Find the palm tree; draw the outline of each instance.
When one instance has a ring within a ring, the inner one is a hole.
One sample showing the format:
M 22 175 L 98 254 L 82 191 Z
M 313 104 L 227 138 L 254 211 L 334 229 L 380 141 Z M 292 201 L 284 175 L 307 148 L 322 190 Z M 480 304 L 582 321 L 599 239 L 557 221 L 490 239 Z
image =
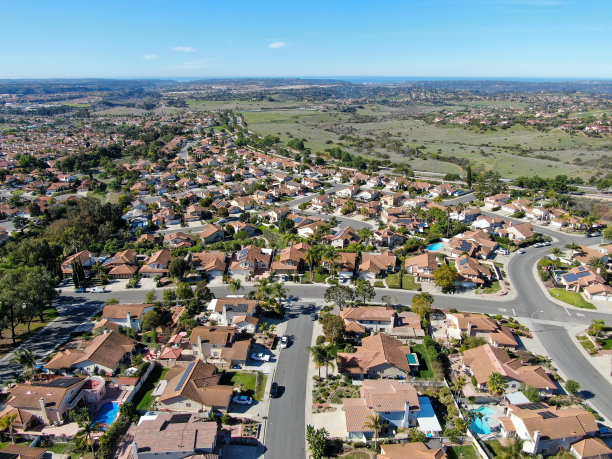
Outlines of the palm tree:
M 493 372 L 489 377 L 488 382 L 488 386 L 489 390 L 495 394 L 500 395 L 504 393 L 507 385 L 506 381 L 503 375 L 497 372 Z
M 559 247 L 553 247 L 555 248 L 551 249 L 550 253 L 556 257 L 560 257 L 561 256 L 563 252 L 562 251 Z
M 357 231 L 357 233 L 361 239 L 365 247 L 366 246 L 368 245 L 367 243 L 372 236 L 373 235 L 373 231 L 369 228 L 362 228 Z
M 375 443 L 376 447 L 379 434 L 382 430 L 383 426 L 382 416 L 378 413 L 367 417 L 367 421 L 364 423 L 363 427 L 368 428 L 374 430 L 374 435 Z
M 322 362 L 326 368 L 326 377 L 328 377 L 329 366 L 333 370 L 335 366 L 336 354 L 336 350 L 334 345 L 331 344 L 325 347 L 322 347 Z
M 597 320 L 593 320 L 590 325 L 589 330 L 591 333 L 594 333 L 595 337 L 599 337 L 599 334 L 606 329 L 605 321 L 601 319 Z
M 269 296 L 271 288 L 271 282 L 269 278 L 262 278 L 257 281 L 255 293 L 255 297 L 260 300 L 266 299 Z
M 15 421 L 17 417 L 17 414 L 8 414 L 1 418 L 0 419 L 0 431 L 5 432 L 3 431 L 9 430 L 9 435 L 13 444 L 15 443 L 14 436 L 14 427 Z
M 516 436 L 508 445 L 504 447 L 503 451 L 498 457 L 502 459 L 520 459 L 528 457 L 523 451 L 523 440 Z
M 231 279 L 228 286 L 229 290 L 233 293 L 231 294 L 236 294 L 236 292 L 242 289 L 242 285 L 240 279 Z
M 281 304 L 283 299 L 284 300 L 287 296 L 288 290 L 285 288 L 283 284 L 279 282 L 275 282 L 275 283 L 271 285 L 271 293 L 275 298 L 278 304 Z
M 91 414 L 86 406 L 82 406 L 71 411 L 70 416 L 77 424 L 82 429 L 75 434 L 75 437 L 83 440 L 85 444 L 90 446 L 92 454 L 94 453 L 94 448 L 95 440 L 92 439 L 92 435 L 96 432 L 99 432 L 103 430 L 102 424 L 98 422 L 92 423 Z
M 26 349 L 25 351 L 18 350 L 14 352 L 14 356 L 11 360 L 12 363 L 16 363 L 20 365 L 24 368 L 27 373 L 31 373 L 35 363 L 35 358 L 30 349 Z
M 320 369 L 325 363 L 325 359 L 324 355 L 325 351 L 323 346 L 319 345 L 314 346 L 309 346 L 305 348 L 311 353 L 315 366 L 318 370 L 319 378 L 320 376 Z
M 310 269 L 311 275 L 311 281 L 312 279 L 312 275 L 315 265 L 319 264 L 322 258 L 322 254 L 323 250 L 322 246 L 315 245 L 306 250 L 304 257 L 305 260 L 308 264 Z

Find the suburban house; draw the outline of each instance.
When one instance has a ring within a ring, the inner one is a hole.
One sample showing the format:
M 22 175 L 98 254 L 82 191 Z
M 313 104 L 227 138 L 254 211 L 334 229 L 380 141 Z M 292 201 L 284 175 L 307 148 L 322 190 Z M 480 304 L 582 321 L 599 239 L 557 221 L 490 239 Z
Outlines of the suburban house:
M 272 253 L 272 249 L 261 249 L 260 247 L 253 245 L 249 245 L 235 254 L 229 268 L 229 274 L 240 276 L 252 276 L 268 270 L 271 265 Z
M 209 281 L 217 278 L 221 278 L 225 273 L 227 266 L 226 253 L 219 251 L 213 251 L 209 252 L 206 251 L 202 252 L 191 252 L 190 254 L 192 265 L 199 274 L 204 278 L 209 280 Z
M 204 411 L 219 410 L 226 411 L 230 403 L 234 388 L 233 386 L 219 385 L 220 376 L 215 366 L 199 360 L 187 363 L 180 363 L 171 368 L 165 376 L 165 387 L 157 402 L 161 410 L 194 413 Z
M 47 381 L 35 381 L 27 383 L 19 384 L 12 389 L 10 398 L 6 403 L 10 408 L 18 411 L 23 422 L 28 425 L 35 423 L 41 423 L 48 426 L 62 424 L 68 419 L 70 412 L 83 398 L 83 388 L 87 378 L 67 377 L 58 377 Z
M 571 269 L 566 273 L 560 276 L 561 283 L 568 290 L 579 292 L 587 287 L 598 284 L 605 285 L 606 283 L 605 279 L 597 272 L 592 269 L 585 266 L 578 266 Z
M 81 264 L 81 265 L 86 273 L 89 272 L 96 263 L 96 259 L 89 251 L 85 250 L 77 253 L 66 258 L 61 264 L 61 270 L 63 277 L 67 278 L 72 276 L 73 270 L 73 264 Z
M 379 414 L 384 421 L 394 428 L 408 428 L 417 426 L 417 416 L 420 409 L 420 404 L 418 394 L 415 388 L 410 384 L 394 380 L 364 380 L 360 390 L 361 398 L 342 399 L 348 437 L 352 439 L 372 438 L 374 431 L 370 428 L 365 426 L 369 417 Z
M 310 245 L 306 243 L 303 242 L 287 247 L 281 251 L 278 260 L 272 262 L 271 270 L 281 274 L 285 274 L 292 275 L 300 273 L 305 267 L 305 259 L 304 259 L 306 252 L 310 247 Z
M 198 235 L 199 235 L 201 239 L 205 244 L 209 244 L 222 241 L 225 239 L 225 233 L 223 229 L 212 223 L 208 223 L 204 228 Z
M 455 208 L 449 215 L 450 219 L 464 223 L 469 223 L 475 221 L 477 217 L 481 214 L 480 208 L 471 208 L 460 210 Z
M 114 323 L 122 327 L 133 328 L 140 331 L 142 318 L 147 312 L 154 310 L 154 304 L 109 304 L 104 307 L 102 318 Z
M 500 235 L 505 236 L 513 240 L 518 243 L 530 237 L 534 236 L 533 227 L 531 223 L 524 223 L 508 226 L 502 230 L 498 231 Z
M 381 306 L 379 307 L 357 307 L 345 308 L 340 312 L 340 316 L 346 323 L 355 322 L 368 331 L 377 333 L 380 332 L 387 332 L 394 328 L 396 315 L 395 311 L 391 308 Z
M 334 264 L 338 264 L 338 275 L 341 280 L 346 280 L 351 279 L 354 275 L 356 267 L 357 259 L 357 254 L 350 252 L 336 252 L 333 260 L 326 258 L 322 259 L 322 266 L 328 269 L 332 268 Z
M 427 252 L 422 254 L 406 258 L 405 263 L 405 268 L 407 273 L 416 276 L 418 281 L 433 281 L 433 273 L 439 266 L 437 255 L 431 252 Z
M 478 260 L 467 255 L 463 255 L 455 260 L 455 266 L 459 274 L 460 278 L 459 282 L 465 287 L 484 286 L 492 281 L 492 274 L 489 268 L 478 261 Z
M 73 369 L 78 369 L 93 374 L 99 371 L 103 371 L 108 375 L 113 375 L 123 361 L 127 361 L 134 348 L 135 341 L 117 332 L 111 331 L 111 332 L 99 335 L 89 342 L 83 343 L 88 345 L 83 349 L 70 349 L 58 352 L 44 367 L 48 370 L 57 373 L 64 373 Z
M 237 327 L 233 326 L 200 326 L 194 328 L 190 338 L 190 342 L 194 356 L 220 368 L 229 368 L 236 365 L 245 365 L 247 360 L 252 343 L 252 339 L 240 339 L 239 331 Z
M 348 226 L 344 228 L 337 231 L 332 235 L 328 237 L 329 242 L 332 246 L 340 248 L 346 248 L 349 244 L 354 243 L 358 243 L 362 240 L 357 234 L 355 230 L 352 226 Z
M 413 442 L 409 443 L 385 444 L 380 445 L 381 452 L 377 455 L 377 459 L 404 459 L 408 458 L 415 459 L 446 459 L 447 456 L 443 448 L 429 448 L 424 442 Z
M 170 234 L 166 234 L 164 237 L 164 243 L 168 245 L 173 248 L 186 248 L 190 247 L 194 245 L 194 236 L 183 232 L 175 232 Z
M 132 248 L 118 253 L 111 257 L 105 260 L 102 264 L 103 267 L 109 269 L 108 274 L 111 279 L 128 279 L 138 272 L 137 257 L 137 253 Z
M 485 206 L 489 208 L 500 207 L 505 204 L 511 199 L 511 195 L 506 193 L 498 193 L 498 194 L 486 197 L 485 196 L 484 203 L 485 201 Z
M 454 313 L 446 314 L 446 319 L 448 322 L 447 333 L 448 339 L 457 339 L 461 340 L 464 335 L 468 337 L 473 336 L 484 338 L 488 343 L 495 347 L 500 347 L 516 349 L 519 345 L 511 329 L 505 326 L 501 326 L 493 319 L 483 314 L 458 312 L 460 313 Z
M 612 449 L 599 438 L 586 438 L 573 444 L 570 449 L 570 454 L 579 459 L 604 459 L 612 457 Z
M 126 436 L 130 440 L 126 448 L 130 452 L 132 459 L 151 459 L 159 457 L 200 457 L 205 458 L 204 454 L 214 452 L 217 448 L 218 425 L 214 422 L 202 422 L 202 418 L 195 414 L 159 413 L 155 414 L 142 416 L 137 424 L 132 424 Z
M 509 356 L 506 350 L 492 346 L 491 344 L 486 344 L 475 348 L 467 350 L 463 352 L 463 361 L 464 367 L 469 368 L 470 373 L 475 377 L 479 388 L 483 389 L 487 388 L 489 377 L 492 373 L 500 373 L 506 379 L 507 383 L 506 392 L 514 392 L 519 391 L 522 383 L 535 388 L 544 393 L 552 393 L 558 388 L 544 368 L 538 365 L 525 365 L 518 359 L 514 359 Z
M 561 450 L 569 450 L 575 444 L 598 433 L 599 429 L 593 414 L 581 408 L 561 408 L 548 406 L 542 403 L 534 403 L 520 406 L 510 405 L 506 408 L 507 416 L 498 418 L 502 425 L 502 431 L 506 437 L 511 435 L 519 437 L 523 442 L 523 451 L 531 454 L 554 455 Z
M 257 310 L 257 300 L 251 300 L 238 296 L 223 297 L 225 298 L 212 299 L 207 309 L 212 312 L 210 318 L 217 321 L 221 325 L 233 325 L 236 318 L 238 318 L 246 315 L 253 316 Z
M 171 251 L 167 249 L 162 249 L 152 254 L 140 270 L 140 275 L 143 277 L 153 278 L 157 276 L 167 276 L 168 272 L 168 267 L 171 260 Z
M 417 355 L 411 352 L 411 348 L 402 342 L 383 333 L 363 338 L 361 346 L 356 346 L 354 353 L 338 353 L 338 371 L 342 374 L 347 374 L 356 379 L 384 377 L 407 377 L 417 370 L 419 366 Z
M 373 279 L 379 276 L 394 272 L 396 270 L 397 258 L 392 252 L 388 251 L 380 254 L 362 253 L 362 254 L 358 269 L 358 277 L 364 279 Z
M 402 234 L 391 230 L 387 228 L 375 231 L 373 234 L 372 239 L 373 243 L 378 246 L 387 247 L 391 249 L 404 243 L 406 239 Z

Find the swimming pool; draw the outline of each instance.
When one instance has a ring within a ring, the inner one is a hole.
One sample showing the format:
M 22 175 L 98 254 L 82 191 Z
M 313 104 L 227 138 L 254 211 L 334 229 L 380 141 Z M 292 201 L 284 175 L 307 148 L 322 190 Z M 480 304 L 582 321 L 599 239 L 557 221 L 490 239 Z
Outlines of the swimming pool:
M 475 418 L 470 425 L 470 428 L 475 432 L 480 435 L 487 435 L 492 431 L 491 427 L 489 423 L 490 417 L 495 415 L 495 411 L 488 407 L 481 407 L 475 410 L 471 410 L 472 413 L 476 413 L 478 412 L 482 414 L 482 419 Z
M 102 424 L 104 431 L 114 422 L 117 417 L 120 407 L 119 403 L 115 402 L 109 402 L 104 404 L 96 414 L 92 422 L 92 425 L 98 423 Z
M 437 251 L 443 248 L 444 246 L 444 244 L 440 242 L 429 245 L 429 246 L 426 247 L 426 250 L 431 251 Z

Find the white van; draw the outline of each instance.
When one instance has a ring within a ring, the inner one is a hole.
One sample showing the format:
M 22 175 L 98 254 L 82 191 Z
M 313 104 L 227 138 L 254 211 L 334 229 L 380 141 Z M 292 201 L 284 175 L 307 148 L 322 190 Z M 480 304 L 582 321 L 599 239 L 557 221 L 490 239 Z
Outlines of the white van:
M 106 291 L 105 287 L 101 286 L 99 286 L 91 289 L 91 292 L 94 293 L 105 293 Z

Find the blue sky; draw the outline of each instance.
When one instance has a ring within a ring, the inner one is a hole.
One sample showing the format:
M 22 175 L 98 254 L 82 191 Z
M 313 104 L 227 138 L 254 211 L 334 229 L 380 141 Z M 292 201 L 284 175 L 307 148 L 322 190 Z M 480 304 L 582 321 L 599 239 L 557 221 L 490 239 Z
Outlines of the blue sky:
M 168 0 L 4 1 L 0 12 L 0 78 L 99 77 L 111 78 L 130 77 L 337 76 L 372 75 L 378 76 L 612 78 L 612 0 L 411 0 L 243 1 Z

